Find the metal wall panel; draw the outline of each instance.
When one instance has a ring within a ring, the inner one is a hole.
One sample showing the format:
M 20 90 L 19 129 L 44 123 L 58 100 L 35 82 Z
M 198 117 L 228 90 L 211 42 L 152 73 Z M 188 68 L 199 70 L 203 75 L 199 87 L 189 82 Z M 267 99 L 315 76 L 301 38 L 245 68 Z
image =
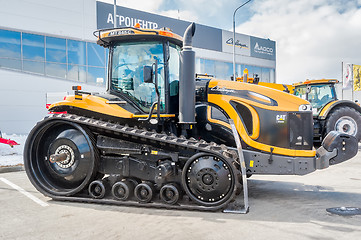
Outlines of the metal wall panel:
M 153 14 L 124 7 L 117 6 L 117 27 L 133 27 L 136 23 L 140 24 L 142 28 L 148 28 L 157 29 L 165 27 L 169 28 L 174 32 L 182 36 L 185 30 L 189 26 L 190 22 Z M 193 41 L 193 46 L 196 47 L 217 51 L 222 51 L 222 30 L 220 29 L 214 28 L 199 24 L 197 23 L 195 35 Z M 97 2 L 97 28 L 100 29 L 113 28 L 114 20 L 113 15 L 114 9 L 112 4 Z

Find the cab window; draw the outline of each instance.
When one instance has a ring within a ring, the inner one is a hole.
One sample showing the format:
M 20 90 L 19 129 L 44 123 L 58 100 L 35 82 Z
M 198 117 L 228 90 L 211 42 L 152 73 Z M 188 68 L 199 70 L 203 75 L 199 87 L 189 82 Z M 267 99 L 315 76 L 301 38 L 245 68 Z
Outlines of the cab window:
M 332 85 L 324 84 L 322 85 L 315 85 L 311 86 L 311 88 L 308 94 L 308 100 L 312 105 L 312 107 L 317 109 L 317 110 L 321 109 L 324 105 L 333 100 L 335 100 L 335 95 L 332 87 L 330 86 Z
M 156 59 L 158 62 L 158 86 L 160 94 L 160 108 L 161 112 L 164 112 L 165 106 L 164 75 L 164 67 L 163 44 L 158 42 L 137 42 L 135 43 L 118 43 L 113 47 L 111 79 L 110 88 L 115 91 L 125 94 L 137 104 L 143 111 L 148 113 L 152 104 L 157 101 L 155 87 L 153 83 L 144 83 L 143 76 L 143 66 L 152 66 Z
M 176 96 L 178 95 L 179 91 L 179 73 L 180 63 L 179 59 L 180 51 L 180 47 L 175 45 L 171 44 L 169 48 L 169 77 L 170 95 L 171 97 Z

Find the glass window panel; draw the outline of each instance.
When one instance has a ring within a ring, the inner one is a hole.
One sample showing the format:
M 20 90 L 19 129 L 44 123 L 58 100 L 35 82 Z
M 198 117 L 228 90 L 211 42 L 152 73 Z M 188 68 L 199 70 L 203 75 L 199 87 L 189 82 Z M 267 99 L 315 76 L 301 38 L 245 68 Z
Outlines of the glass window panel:
M 33 73 L 44 74 L 44 62 L 30 61 L 24 60 L 23 63 L 23 71 L 31 72 Z
M 245 65 L 243 64 L 236 64 L 236 77 L 241 77 L 243 76 L 243 72 L 245 68 Z
M 68 65 L 68 72 L 67 79 L 76 81 L 85 82 L 86 80 L 86 68 L 82 66 L 76 65 Z
M 201 59 L 200 58 L 196 58 L 195 61 L 195 72 L 199 74 L 201 74 L 202 73 L 201 68 L 201 60 L 200 62 Z
M 53 37 L 46 37 L 46 61 L 49 62 L 66 63 L 66 39 L 57 38 Z
M 215 64 L 216 73 L 216 77 L 220 79 L 231 80 L 231 76 L 233 75 L 233 67 L 232 63 L 231 63 L 216 61 Z
M 23 51 L 23 58 L 26 59 L 34 60 L 39 61 L 44 61 L 45 57 L 44 46 L 44 36 L 38 35 L 33 34 L 23 33 L 22 39 Z
M 21 33 L 12 31 L 2 30 L 0 28 L 0 57 L 15 58 L 20 59 L 21 57 Z
M 108 66 L 109 61 L 108 63 L 109 60 L 108 57 L 109 59 L 109 48 L 107 48 L 105 49 L 106 53 L 106 59 L 105 57 L 106 61 L 105 59 L 106 65 L 107 68 Z
M 268 68 L 262 68 L 262 75 L 260 77 L 260 81 L 263 82 L 270 82 L 270 69 Z
M 104 67 L 105 65 L 105 56 L 104 51 L 105 51 L 104 47 L 102 47 L 98 45 L 95 43 L 89 43 L 88 41 L 87 46 L 87 54 L 88 60 L 87 64 L 90 66 L 95 66 Z
M 271 83 L 275 83 L 276 81 L 275 80 L 276 78 L 275 73 L 275 69 L 270 69 L 270 81 Z
M 253 77 L 254 71 L 254 66 L 249 65 L 245 65 L 245 69 L 249 70 L 248 71 L 248 77 Z M 242 75 L 243 77 L 243 72 Z
M 87 82 L 91 84 L 102 85 L 102 86 L 105 85 L 105 68 L 93 67 L 88 67 Z
M 165 96 L 164 89 L 165 91 L 164 71 L 163 44 L 159 42 L 139 42 L 137 43 L 120 43 L 115 46 L 113 56 L 113 60 L 111 88 L 116 91 L 118 91 L 128 95 L 144 112 L 148 112 L 151 106 L 156 100 L 156 96 L 154 84 L 150 83 L 145 83 L 143 77 L 143 66 L 152 66 L 154 59 L 158 59 L 158 88 L 160 96 L 160 110 L 163 111 L 165 106 Z
M 21 60 L 19 59 L 0 58 L 0 67 L 14 69 L 21 70 Z
M 49 76 L 57 77 L 62 78 L 66 78 L 66 64 L 50 63 L 46 63 L 46 75 Z
M 206 74 L 215 76 L 215 62 L 214 60 L 204 59 L 200 59 L 200 68 L 201 72 L 199 73 L 204 74 Z
M 86 63 L 85 58 L 86 55 L 85 50 L 85 42 L 78 41 L 72 40 L 68 40 L 68 63 L 73 64 L 85 65 Z
M 178 46 L 171 44 L 169 48 L 169 59 L 168 63 L 169 67 L 169 84 L 170 96 L 177 96 L 179 92 L 179 79 L 180 59 L 179 61 L 180 55 L 180 49 Z

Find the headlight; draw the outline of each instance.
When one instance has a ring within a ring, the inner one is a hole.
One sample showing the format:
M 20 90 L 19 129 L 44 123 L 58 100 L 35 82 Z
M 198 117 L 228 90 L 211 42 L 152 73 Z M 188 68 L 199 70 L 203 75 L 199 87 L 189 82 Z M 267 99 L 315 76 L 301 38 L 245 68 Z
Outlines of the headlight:
M 309 104 L 303 104 L 299 106 L 299 111 L 303 112 L 308 111 L 312 111 L 312 106 Z

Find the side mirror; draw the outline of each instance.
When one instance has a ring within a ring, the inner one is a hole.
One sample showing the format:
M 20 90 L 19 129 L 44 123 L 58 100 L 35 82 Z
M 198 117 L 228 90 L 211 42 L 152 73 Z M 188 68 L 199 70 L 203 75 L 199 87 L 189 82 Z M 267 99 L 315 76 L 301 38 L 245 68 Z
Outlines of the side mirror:
M 151 66 L 144 66 L 143 69 L 143 79 L 144 83 L 153 83 L 153 67 Z

